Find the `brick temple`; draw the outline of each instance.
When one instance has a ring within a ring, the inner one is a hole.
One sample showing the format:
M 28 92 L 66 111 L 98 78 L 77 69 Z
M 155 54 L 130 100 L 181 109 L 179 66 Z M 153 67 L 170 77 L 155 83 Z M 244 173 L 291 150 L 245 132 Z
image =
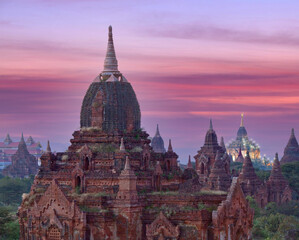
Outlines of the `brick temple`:
M 234 240 L 251 239 L 253 212 L 245 198 L 244 190 L 250 192 L 257 184 L 249 155 L 245 157 L 243 169 L 239 178 L 233 177 L 230 172 L 230 159 L 225 149 L 224 143 L 219 145 L 212 121 L 206 135 L 204 144 L 195 156 L 196 168 L 192 166 L 190 157 L 186 170 L 182 171 L 178 164 L 178 156 L 175 152 L 170 140 L 166 151 L 158 129 L 156 135 L 156 143 L 152 145 L 148 134 L 140 128 L 141 114 L 139 104 L 132 86 L 119 70 L 114 47 L 111 26 L 109 26 L 108 47 L 103 70 L 94 80 L 87 91 L 82 104 L 80 120 L 81 128 L 73 133 L 71 144 L 66 152 L 53 154 L 49 144 L 41 159 L 41 166 L 29 194 L 23 196 L 23 200 L 18 212 L 21 232 L 20 239 L 75 240 L 107 239 L 162 240 L 186 239 L 190 240 L 201 239 L 205 240 L 228 239 Z M 267 189 L 274 189 L 276 198 L 288 187 L 287 182 L 280 186 L 282 179 L 278 158 L 271 175 Z

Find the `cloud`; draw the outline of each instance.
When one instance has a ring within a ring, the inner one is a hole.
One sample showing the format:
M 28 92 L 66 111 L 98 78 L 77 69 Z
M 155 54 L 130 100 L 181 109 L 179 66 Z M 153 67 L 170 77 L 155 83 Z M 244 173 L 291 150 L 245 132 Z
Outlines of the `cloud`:
M 299 46 L 299 36 L 298 36 L 292 32 L 287 31 L 273 34 L 264 34 L 257 31 L 249 31 L 243 30 L 233 29 L 212 25 L 189 24 L 181 25 L 175 24 L 177 25 L 159 26 L 154 28 L 150 28 L 146 29 L 146 33 L 153 36 L 158 37 L 176 38 L 185 39 L 205 39 L 219 41 L 224 41 L 239 42 L 261 44 L 274 44 L 278 45 Z

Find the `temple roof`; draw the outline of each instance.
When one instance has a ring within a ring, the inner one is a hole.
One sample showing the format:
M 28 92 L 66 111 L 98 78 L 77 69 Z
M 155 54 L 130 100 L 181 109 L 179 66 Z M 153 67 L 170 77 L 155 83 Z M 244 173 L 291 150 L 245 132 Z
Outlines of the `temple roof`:
M 104 64 L 104 70 L 91 84 L 84 98 L 81 109 L 80 122 L 81 128 L 87 128 L 91 127 L 96 128 L 107 133 L 122 132 L 131 132 L 140 130 L 140 126 L 141 116 L 139 104 L 134 91 L 131 85 L 118 70 L 118 64 L 115 53 L 112 34 L 112 27 L 110 26 L 109 28 L 107 52 Z
M 241 148 L 240 146 L 238 156 L 235 161 L 235 162 L 239 162 L 243 163 L 244 162 L 244 158 L 242 154 Z
M 251 160 L 249 154 L 248 150 L 247 153 L 243 163 L 243 166 L 241 172 L 239 176 L 239 179 L 242 181 L 246 181 L 248 180 L 253 181 L 257 181 L 259 180 L 256 174 Z
M 279 183 L 286 181 L 282 173 L 279 160 L 278 157 L 278 153 L 276 153 L 275 156 L 273 165 L 270 177 L 269 176 L 269 181 L 275 181 Z
M 213 146 L 219 146 L 218 143 L 217 136 L 214 130 L 213 129 L 212 119 L 210 119 L 210 126 L 208 131 L 207 132 L 205 137 L 205 141 L 204 146 L 208 146 L 206 147 Z
M 5 137 L 4 143 L 7 145 L 11 143 L 12 143 L 12 141 L 9 134 L 7 134 L 6 139 Z

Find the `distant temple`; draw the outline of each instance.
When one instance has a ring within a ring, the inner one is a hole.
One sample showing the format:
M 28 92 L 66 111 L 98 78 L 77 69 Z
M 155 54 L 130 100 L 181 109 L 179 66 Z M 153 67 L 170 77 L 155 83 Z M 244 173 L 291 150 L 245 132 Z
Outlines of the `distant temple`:
M 226 239 L 243 240 L 252 239 L 251 233 L 254 212 L 244 196 L 253 195 L 262 206 L 270 199 L 279 203 L 290 201 L 290 189 L 287 183 L 282 177 L 278 160 L 267 184 L 261 184 L 254 171 L 249 155 L 246 156 L 239 178 L 232 176 L 230 172 L 230 158 L 226 152 L 224 141 L 218 144 L 217 136 L 211 121 L 202 146 L 195 156 L 196 166 L 194 170 L 190 157 L 187 168 L 182 172 L 178 164 L 178 157 L 173 148 L 171 139 L 166 152 L 157 127 L 156 137 L 157 146 L 150 146 L 149 135 L 140 128 L 141 114 L 138 101 L 131 85 L 119 71 L 113 43 L 112 30 L 110 25 L 108 36 L 108 47 L 103 70 L 90 85 L 83 100 L 80 118 L 82 127 L 73 133 L 70 146 L 66 152 L 53 154 L 49 145 L 46 152 L 41 156 L 41 166 L 35 178 L 29 194 L 25 195 L 18 211 L 20 227 L 20 240 L 38 239 L 53 240 L 131 239 L 138 240 L 219 240 Z
M 228 153 L 231 157 L 233 161 L 236 161 L 238 157 L 242 154 L 242 156 L 246 156 L 248 150 L 250 157 L 253 161 L 260 160 L 261 158 L 260 150 L 259 146 L 254 140 L 250 140 L 248 137 L 247 132 L 244 125 L 243 114 L 241 114 L 241 124 L 238 130 L 236 140 L 233 141 L 227 144 L 227 151 Z M 241 153 L 240 152 L 241 149 Z
M 4 141 L 0 143 L 0 170 L 11 164 L 11 159 L 13 155 L 17 152 L 19 144 L 19 142 L 13 142 L 9 134 L 8 133 Z M 31 136 L 29 136 L 26 141 L 27 148 L 29 153 L 34 156 L 38 159 L 40 158 L 43 152 L 42 149 L 40 142 L 35 142 Z
M 281 160 L 281 162 L 282 164 L 294 162 L 298 162 L 299 160 L 299 146 L 297 140 L 295 136 L 294 129 L 292 129 L 291 134 L 291 135 L 288 142 L 286 148 L 285 146 L 284 154 Z
M 160 134 L 159 130 L 159 126 L 157 124 L 157 127 L 155 135 L 152 139 L 151 143 L 151 147 L 152 147 L 154 152 L 159 153 L 165 153 L 164 143 L 163 139 Z
M 13 154 L 11 158 L 12 162 L 11 165 L 8 166 L 3 169 L 2 174 L 5 176 L 21 178 L 25 178 L 36 174 L 38 170 L 38 162 L 36 157 L 30 154 L 27 148 L 27 145 L 22 135 L 21 139 L 18 145 L 18 148 L 15 154 Z

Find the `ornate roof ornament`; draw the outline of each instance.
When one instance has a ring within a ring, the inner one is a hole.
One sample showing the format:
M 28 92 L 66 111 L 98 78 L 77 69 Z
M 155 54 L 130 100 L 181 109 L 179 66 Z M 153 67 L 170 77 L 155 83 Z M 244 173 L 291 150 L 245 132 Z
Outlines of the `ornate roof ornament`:
M 210 118 L 210 125 L 209 129 L 212 130 L 213 130 L 212 118 L 211 120 Z

